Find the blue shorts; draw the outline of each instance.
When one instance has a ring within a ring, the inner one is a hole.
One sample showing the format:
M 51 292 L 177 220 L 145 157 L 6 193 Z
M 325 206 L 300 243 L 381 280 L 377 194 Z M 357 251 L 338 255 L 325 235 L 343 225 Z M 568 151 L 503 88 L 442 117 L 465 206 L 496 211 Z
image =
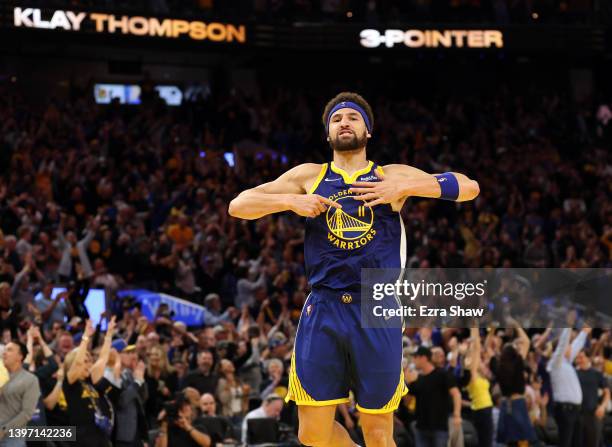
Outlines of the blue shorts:
M 294 400 L 297 405 L 322 406 L 349 402 L 349 391 L 353 391 L 358 410 L 365 413 L 387 413 L 397 410 L 402 397 L 408 392 L 404 379 L 402 368 L 402 327 L 363 328 L 361 322 L 361 312 L 358 294 L 354 294 L 332 291 L 315 291 L 309 295 L 304 305 L 297 330 L 289 380 L 289 389 L 286 400 Z

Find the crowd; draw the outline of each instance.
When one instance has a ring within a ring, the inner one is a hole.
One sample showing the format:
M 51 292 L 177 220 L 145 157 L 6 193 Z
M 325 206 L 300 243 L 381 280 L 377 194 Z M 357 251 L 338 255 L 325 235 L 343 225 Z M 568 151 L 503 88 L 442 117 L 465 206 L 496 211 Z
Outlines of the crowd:
M 87 93 L 74 90 L 68 99 L 29 103 L 18 88 L 5 89 L 0 96 L 0 324 L 3 367 L 0 371 L 0 446 L 24 445 L 8 437 L 8 429 L 25 426 L 77 426 L 77 445 L 213 445 L 218 442 L 244 442 L 276 431 L 287 444 L 295 443 L 296 407 L 285 403 L 292 342 L 308 288 L 303 261 L 303 227 L 298 216 L 283 214 L 249 222 L 228 217 L 227 204 L 240 190 L 267 181 L 297 162 L 328 160 L 318 116 L 324 99 L 299 90 L 268 87 L 257 97 L 238 92 L 195 100 L 173 110 L 144 92 L 142 107 L 96 106 Z M 476 202 L 457 204 L 432 200 L 409 200 L 401 215 L 406 223 L 410 267 L 610 267 L 612 259 L 611 113 L 605 104 L 576 104 L 564 97 L 545 93 L 529 94 L 500 89 L 494 95 L 477 99 L 391 99 L 383 95 L 371 97 L 376 119 L 370 156 L 381 162 L 406 162 L 429 172 L 464 171 L 479 182 L 481 193 Z M 472 420 L 481 446 L 548 439 L 551 444 L 598 447 L 596 437 L 585 442 L 580 436 L 602 434 L 602 421 L 610 409 L 608 380 L 612 373 L 609 331 L 589 330 L 573 319 L 564 331 L 523 330 L 511 319 L 483 334 L 461 330 L 408 330 L 405 337 L 405 375 L 411 390 L 396 414 L 398 445 L 440 445 L 448 436 L 458 445 L 469 440 L 465 420 Z M 169 293 L 205 306 L 204 325 L 190 328 L 173 319 L 169 307 L 160 305 L 154 318 L 148 320 L 137 301 L 117 298 L 119 289 L 142 288 Z M 106 291 L 108 309 L 95 327 L 83 301 L 90 287 Z M 360 440 L 358 413 L 350 403 L 339 408 L 338 419 Z M 281 421 L 271 428 L 247 421 L 262 418 Z M 552 419 L 557 422 L 558 439 L 550 440 Z M 51 289 L 62 284 L 67 290 L 54 298 Z
M 91 8 L 101 8 L 118 12 L 160 14 L 171 14 L 189 17 L 198 17 L 239 20 L 252 20 L 283 24 L 297 21 L 363 23 L 377 24 L 442 22 L 451 23 L 493 23 L 502 24 L 575 23 L 590 24 L 609 23 L 610 11 L 605 1 L 537 0 L 332 0 L 242 0 L 230 2 L 207 0 L 182 1 L 174 0 L 52 0 L 43 2 L 32 2 L 44 6 Z

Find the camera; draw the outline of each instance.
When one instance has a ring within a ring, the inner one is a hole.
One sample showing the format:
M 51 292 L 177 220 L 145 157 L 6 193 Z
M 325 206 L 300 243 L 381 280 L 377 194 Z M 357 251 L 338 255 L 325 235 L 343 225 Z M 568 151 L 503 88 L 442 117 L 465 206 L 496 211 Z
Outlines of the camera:
M 184 399 L 178 397 L 173 401 L 171 401 L 164 404 L 165 417 L 165 421 L 170 425 L 177 425 L 179 417 L 179 413 L 180 409 L 184 403 Z

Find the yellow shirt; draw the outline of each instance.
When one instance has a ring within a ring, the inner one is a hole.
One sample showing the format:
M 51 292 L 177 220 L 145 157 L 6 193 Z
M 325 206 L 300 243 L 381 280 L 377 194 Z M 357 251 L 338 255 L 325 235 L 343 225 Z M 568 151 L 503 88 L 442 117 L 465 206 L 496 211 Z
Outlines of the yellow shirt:
M 479 376 L 470 381 L 470 382 L 466 388 L 469 394 L 471 401 L 471 410 L 479 410 L 491 407 L 493 406 L 491 395 L 489 391 L 490 387 L 489 381 L 485 378 Z
M 610 360 L 605 360 L 604 367 L 604 374 L 610 376 L 612 375 L 612 361 Z
M 2 388 L 4 384 L 8 383 L 9 378 L 9 374 L 3 363 L 1 359 L 0 360 L 0 388 Z

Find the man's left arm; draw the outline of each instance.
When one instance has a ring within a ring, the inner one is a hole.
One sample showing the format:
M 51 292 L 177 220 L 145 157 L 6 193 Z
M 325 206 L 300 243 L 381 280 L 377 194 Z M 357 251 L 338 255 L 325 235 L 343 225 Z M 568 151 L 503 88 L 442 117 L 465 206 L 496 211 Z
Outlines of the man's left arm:
M 461 414 L 461 405 L 462 403 L 461 394 L 458 387 L 455 386 L 449 389 L 449 393 L 451 396 L 453 403 L 453 411 L 452 418 L 454 426 L 460 427 L 462 423 Z
M 610 390 L 607 381 L 603 375 L 599 372 L 600 376 L 598 387 L 601 391 L 603 396 L 602 400 L 596 408 L 595 412 L 595 416 L 600 420 L 604 418 L 611 396 Z
M 406 198 L 411 196 L 415 197 L 434 198 L 459 202 L 472 200 L 477 197 L 480 191 L 478 183 L 463 174 L 451 172 L 439 174 L 429 174 L 419 169 L 407 165 L 393 164 L 377 169 L 376 174 L 382 180 L 378 182 L 355 182 L 350 191 L 362 194 L 356 198 L 366 201 L 366 205 L 371 206 L 387 203 L 401 207 Z

